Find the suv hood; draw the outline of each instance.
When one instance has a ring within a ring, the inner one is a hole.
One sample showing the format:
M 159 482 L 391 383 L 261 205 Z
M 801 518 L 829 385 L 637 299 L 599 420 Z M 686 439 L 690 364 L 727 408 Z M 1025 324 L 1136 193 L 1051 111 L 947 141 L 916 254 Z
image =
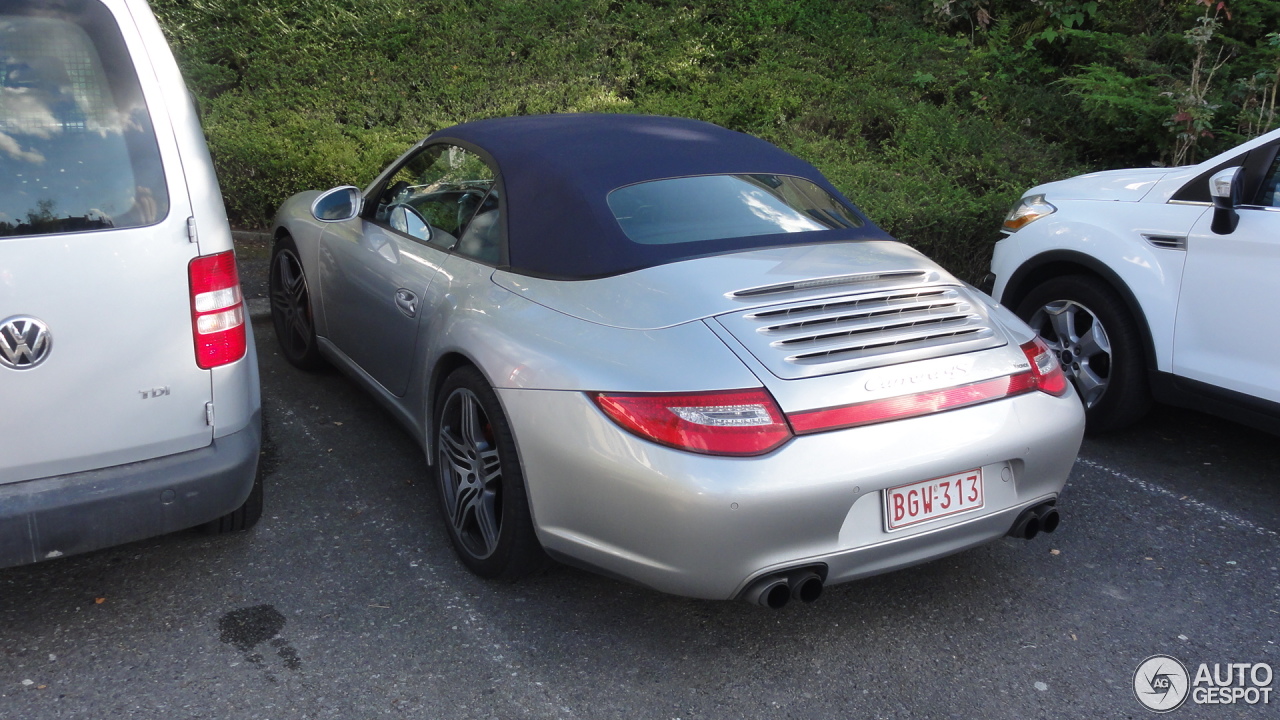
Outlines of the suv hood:
M 857 241 L 851 242 L 772 248 L 682 261 L 606 278 L 570 281 L 535 278 L 500 270 L 494 272 L 492 282 L 533 302 L 583 320 L 617 328 L 643 330 L 660 329 L 722 314 L 775 304 L 906 287 L 960 283 L 921 253 L 901 243 L 890 241 Z
M 1140 201 L 1162 178 L 1170 172 L 1170 168 L 1137 168 L 1133 169 L 1112 170 L 1086 174 L 1039 186 L 1031 190 L 1026 194 L 1035 194 L 1044 193 L 1051 203 L 1053 198 L 1132 202 Z

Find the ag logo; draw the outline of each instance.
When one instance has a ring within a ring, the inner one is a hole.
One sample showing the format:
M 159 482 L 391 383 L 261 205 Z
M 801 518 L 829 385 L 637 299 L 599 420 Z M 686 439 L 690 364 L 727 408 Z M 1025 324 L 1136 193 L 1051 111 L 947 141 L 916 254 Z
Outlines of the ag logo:
M 1158 713 L 1165 713 L 1176 709 L 1184 703 L 1188 696 L 1190 687 L 1188 671 L 1180 661 L 1168 655 L 1155 655 L 1146 659 L 1138 666 L 1133 679 L 1133 688 L 1135 696 L 1140 703 L 1148 709 Z

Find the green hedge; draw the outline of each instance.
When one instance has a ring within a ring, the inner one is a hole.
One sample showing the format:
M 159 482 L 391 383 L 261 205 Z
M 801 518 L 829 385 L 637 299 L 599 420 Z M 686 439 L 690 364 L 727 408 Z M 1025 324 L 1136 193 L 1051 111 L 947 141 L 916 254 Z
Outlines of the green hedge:
M 285 197 L 303 189 L 365 183 L 410 143 L 448 124 L 493 116 L 558 112 L 632 112 L 688 116 L 763 137 L 811 161 L 878 223 L 969 280 L 983 274 L 1002 214 L 1026 187 L 1113 162 L 1150 162 L 1168 138 L 1117 139 L 1117 109 L 1106 104 L 1104 89 L 1062 83 L 1076 74 L 1076 48 L 1107 46 L 1104 59 L 1114 62 L 1123 49 L 1091 16 L 1069 26 L 1038 4 L 1041 29 L 1059 27 L 1064 35 L 1053 41 L 1029 39 L 1020 3 L 984 27 L 934 12 L 942 0 L 889 3 L 821 0 L 468 0 L 152 0 L 202 108 L 205 128 L 234 224 L 262 227 Z M 1161 36 L 1167 39 L 1195 15 L 1183 7 Z M 951 9 L 1000 11 L 1003 5 L 965 0 Z M 1135 61 L 1120 71 L 1130 77 L 1151 69 Z M 1130 113 L 1140 119 L 1162 111 L 1144 106 Z M 1116 4 L 1136 14 L 1137 0 Z M 1167 133 L 1158 121 L 1146 133 Z M 1144 79 L 1156 91 L 1160 80 Z

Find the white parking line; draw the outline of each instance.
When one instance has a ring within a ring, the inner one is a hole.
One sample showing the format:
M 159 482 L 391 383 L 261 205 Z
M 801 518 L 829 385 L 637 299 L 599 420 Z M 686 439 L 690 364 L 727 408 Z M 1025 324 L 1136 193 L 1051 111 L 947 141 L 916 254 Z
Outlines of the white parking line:
M 1161 486 L 1132 476 L 1099 463 L 1079 456 L 1076 463 L 1106 473 L 1123 480 L 1153 495 L 1168 497 L 1180 503 L 1216 516 L 1219 520 L 1242 529 L 1268 537 L 1280 537 L 1280 534 L 1227 511 L 1220 509 L 1187 495 L 1180 495 Z

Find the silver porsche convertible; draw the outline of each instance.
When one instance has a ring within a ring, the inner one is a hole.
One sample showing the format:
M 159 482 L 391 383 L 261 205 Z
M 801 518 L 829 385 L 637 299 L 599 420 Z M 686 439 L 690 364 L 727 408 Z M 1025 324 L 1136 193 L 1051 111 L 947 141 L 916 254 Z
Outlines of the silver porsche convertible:
M 938 558 L 1006 535 L 1027 538 L 1058 527 L 1057 501 L 1081 442 L 1084 413 L 1056 358 L 1016 316 L 876 227 L 812 166 L 762 140 L 695 120 L 633 115 L 556 115 L 483 120 L 438 131 L 410 149 L 362 191 L 350 186 L 292 196 L 277 215 L 270 281 L 272 315 L 284 357 L 303 369 L 331 362 L 365 387 L 423 443 L 450 537 L 462 562 L 482 577 L 514 578 L 539 569 L 551 558 L 667 592 L 702 598 L 740 598 L 771 607 L 818 598 L 825 586 Z

